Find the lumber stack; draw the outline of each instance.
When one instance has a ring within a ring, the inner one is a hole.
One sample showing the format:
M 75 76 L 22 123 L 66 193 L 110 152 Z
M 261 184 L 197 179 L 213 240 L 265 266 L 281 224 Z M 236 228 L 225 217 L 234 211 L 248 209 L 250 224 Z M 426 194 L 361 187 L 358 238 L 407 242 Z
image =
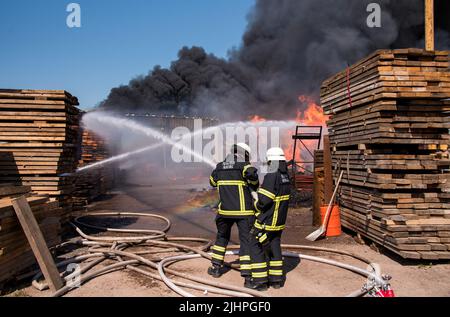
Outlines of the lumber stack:
M 325 204 L 324 179 L 325 178 L 324 173 L 324 156 L 323 158 L 324 150 L 316 150 L 314 153 L 314 171 L 313 194 L 313 225 L 320 225 L 321 221 L 320 208 Z
M 109 151 L 107 150 L 107 146 L 104 140 L 93 132 L 88 130 L 84 129 L 82 133 L 82 140 L 81 159 L 78 163 L 82 166 L 101 161 L 107 159 L 109 156 Z
M 110 165 L 105 165 L 93 169 L 81 172 L 77 174 L 75 184 L 76 188 L 73 197 L 75 211 L 83 210 L 88 204 L 101 195 L 106 194 L 108 190 L 112 188 L 114 177 L 113 173 L 114 167 Z M 92 132 L 84 129 L 82 134 L 81 159 L 79 162 L 79 167 L 83 167 L 107 159 L 110 155 L 104 140 Z
M 0 188 L 0 283 L 4 282 L 11 279 L 17 274 L 35 264 L 35 259 L 25 235 L 16 216 L 10 199 L 25 195 L 38 222 L 49 247 L 55 246 L 60 243 L 60 224 L 59 219 L 61 211 L 57 201 L 50 202 L 48 196 L 37 196 L 31 193 L 31 188 L 27 186 L 2 185 Z
M 39 194 L 47 194 L 51 199 L 59 202 L 60 206 L 65 208 L 61 221 L 65 223 L 72 209 L 71 195 L 74 189 L 73 178 L 64 174 L 72 173 L 77 167 L 78 143 L 79 111 L 76 107 L 79 101 L 67 92 L 60 90 L 10 90 L 0 89 L 0 182 L 7 182 L 19 185 L 31 186 L 32 191 Z
M 448 149 L 450 138 L 450 101 L 450 77 L 448 52 L 428 52 L 417 49 L 380 50 L 324 82 L 321 89 L 321 102 L 326 114 L 331 116 L 328 122 L 334 169 L 336 173 L 340 170 L 346 171 L 340 191 L 340 200 L 343 226 L 363 235 L 406 258 L 421 259 L 450 259 L 450 161 Z

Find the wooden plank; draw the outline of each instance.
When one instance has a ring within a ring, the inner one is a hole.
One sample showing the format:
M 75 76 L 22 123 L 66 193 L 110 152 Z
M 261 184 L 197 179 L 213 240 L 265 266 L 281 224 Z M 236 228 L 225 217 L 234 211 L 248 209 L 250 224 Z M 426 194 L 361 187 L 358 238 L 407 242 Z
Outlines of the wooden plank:
M 314 167 L 313 190 L 313 226 L 320 226 L 322 221 L 321 220 L 321 215 L 320 208 L 325 204 L 324 195 L 324 178 L 323 155 L 323 150 L 316 150 L 314 153 Z
M 56 291 L 63 287 L 64 284 L 51 254 L 37 222 L 25 197 L 21 197 L 16 199 L 12 199 L 12 203 L 16 214 L 32 249 L 41 270 L 51 290 Z
M 324 168 L 324 198 L 325 202 L 327 202 L 331 201 L 332 196 L 334 188 L 333 185 L 332 164 L 331 153 L 330 140 L 329 135 L 325 135 L 324 138 L 324 148 L 323 152 Z
M 8 196 L 22 194 L 27 193 L 32 189 L 28 186 L 0 186 L 0 196 Z
M 321 102 L 326 114 L 330 115 L 327 123 L 332 151 L 332 162 L 334 170 L 343 169 L 348 161 L 348 177 L 343 180 L 340 189 L 341 216 L 343 225 L 367 237 L 405 258 L 424 259 L 441 259 L 450 258 L 450 250 L 448 246 L 450 239 L 450 154 L 448 150 L 450 142 L 450 102 L 445 100 L 450 92 L 449 52 L 426 51 L 422 49 L 401 49 L 386 51 L 379 51 L 350 67 L 350 76 L 345 70 L 325 81 L 321 88 Z M 353 102 L 351 107 L 348 98 L 348 77 Z
M 425 49 L 428 51 L 434 51 L 435 47 L 434 22 L 434 0 L 425 0 Z

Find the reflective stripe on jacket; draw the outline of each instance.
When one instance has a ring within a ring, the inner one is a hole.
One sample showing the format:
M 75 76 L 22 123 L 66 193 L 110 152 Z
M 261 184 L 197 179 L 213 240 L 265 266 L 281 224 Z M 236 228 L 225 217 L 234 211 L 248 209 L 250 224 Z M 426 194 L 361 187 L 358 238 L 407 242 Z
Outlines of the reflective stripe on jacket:
M 224 162 L 218 164 L 216 168 L 212 173 L 210 180 L 211 186 L 218 188 L 220 199 L 218 214 L 224 217 L 236 218 L 252 216 L 255 214 L 252 197 L 250 191 L 251 189 L 256 190 L 259 185 L 258 173 L 256 168 L 252 167 L 250 163 L 246 162 L 240 162 L 236 156 L 228 156 Z
M 256 217 L 255 227 L 268 231 L 280 231 L 285 229 L 289 204 L 291 189 L 291 185 L 287 171 L 287 167 L 286 162 L 272 162 L 272 170 L 265 176 L 264 181 L 261 187 L 258 191 L 258 202 L 255 203 Z M 277 168 L 275 171 L 273 165 L 275 163 Z

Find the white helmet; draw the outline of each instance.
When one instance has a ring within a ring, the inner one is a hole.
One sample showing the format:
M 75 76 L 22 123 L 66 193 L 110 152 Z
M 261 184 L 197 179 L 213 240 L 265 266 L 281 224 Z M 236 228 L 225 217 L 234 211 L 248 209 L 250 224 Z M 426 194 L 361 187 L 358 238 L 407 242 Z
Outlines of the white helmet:
M 239 149 L 241 149 L 246 152 L 250 155 L 251 154 L 251 150 L 250 146 L 244 143 L 239 143 L 235 145 L 234 144 L 232 148 L 232 152 L 236 151 L 235 150 L 235 146 L 236 147 Z
M 275 147 L 270 149 L 267 152 L 267 161 L 286 161 L 286 158 L 284 152 L 281 148 Z

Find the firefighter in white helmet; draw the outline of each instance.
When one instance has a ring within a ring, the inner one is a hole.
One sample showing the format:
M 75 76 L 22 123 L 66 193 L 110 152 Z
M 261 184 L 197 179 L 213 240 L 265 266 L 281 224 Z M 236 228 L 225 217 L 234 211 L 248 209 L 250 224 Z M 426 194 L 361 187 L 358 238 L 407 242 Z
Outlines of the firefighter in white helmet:
M 250 164 L 251 149 L 246 143 L 239 143 L 232 146 L 231 151 L 224 162 L 219 163 L 210 178 L 210 183 L 213 187 L 217 187 L 219 192 L 220 200 L 216 222 L 218 232 L 215 244 L 212 248 L 213 253 L 212 258 L 212 266 L 208 270 L 208 274 L 214 277 L 220 277 L 223 273 L 223 266 L 226 249 L 230 239 L 232 225 L 237 224 L 239 232 L 240 246 L 240 268 L 241 274 L 245 279 L 244 285 L 248 285 L 251 281 L 250 248 L 249 243 L 250 235 L 249 233 L 252 226 L 255 212 L 251 191 L 256 191 L 259 186 L 258 170 Z
M 250 288 L 262 291 L 266 290 L 270 286 L 276 289 L 283 287 L 285 282 L 285 273 L 283 269 L 283 262 L 281 246 L 281 236 L 284 229 L 287 218 L 291 189 L 291 185 L 288 173 L 286 158 L 284 152 L 281 148 L 272 148 L 267 151 L 268 172 L 264 179 L 262 186 L 258 189 L 258 198 L 254 203 L 256 212 L 254 224 L 251 233 L 252 283 L 251 281 Z

